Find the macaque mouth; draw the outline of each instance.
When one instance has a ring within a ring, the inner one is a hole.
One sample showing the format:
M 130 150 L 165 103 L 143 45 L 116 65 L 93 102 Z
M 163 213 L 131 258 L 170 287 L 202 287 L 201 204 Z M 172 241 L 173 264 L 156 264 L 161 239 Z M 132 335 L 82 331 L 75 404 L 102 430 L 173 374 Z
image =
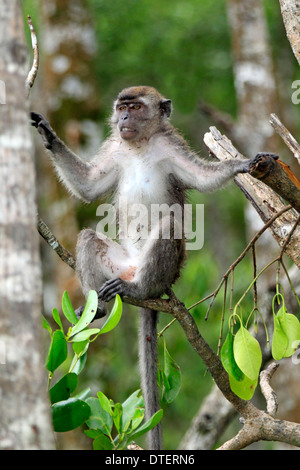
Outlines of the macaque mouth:
M 120 131 L 123 132 L 136 132 L 136 130 L 132 128 L 126 127 L 121 127 Z

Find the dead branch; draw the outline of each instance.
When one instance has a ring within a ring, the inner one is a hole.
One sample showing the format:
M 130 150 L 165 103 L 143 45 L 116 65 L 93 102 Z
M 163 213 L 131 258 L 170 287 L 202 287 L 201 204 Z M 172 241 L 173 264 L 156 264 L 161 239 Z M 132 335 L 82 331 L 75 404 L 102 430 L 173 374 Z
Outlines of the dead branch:
M 37 228 L 40 234 L 49 245 L 65 263 L 69 265 L 73 269 L 75 269 L 76 262 L 74 257 L 71 252 L 68 251 L 58 240 L 53 234 L 49 228 L 43 220 L 38 216 Z
M 272 113 L 270 117 L 270 122 L 272 126 L 276 132 L 282 139 L 283 141 L 286 145 L 291 151 L 297 160 L 300 165 L 300 146 L 296 139 L 294 137 L 282 123 L 276 114 Z
M 272 189 L 285 200 L 288 201 L 300 214 L 300 182 L 291 171 L 288 166 L 282 162 L 280 163 L 270 156 L 266 154 L 259 159 L 259 162 L 253 165 L 250 171 L 251 175 L 263 182 Z
M 268 222 L 274 215 L 282 210 L 286 206 L 282 201 L 279 195 L 271 188 L 261 181 L 248 174 L 240 174 L 233 179 L 237 185 L 243 192 L 258 213 L 264 223 Z M 233 158 L 244 158 L 242 154 L 234 147 L 229 139 L 218 131 L 215 127 L 211 127 L 209 132 L 205 134 L 204 141 L 210 151 L 217 159 L 222 160 Z M 293 228 L 298 216 L 296 211 L 291 210 L 287 213 L 285 213 L 280 217 L 278 217 L 270 227 L 272 235 L 280 247 L 284 244 L 287 235 Z M 300 229 L 298 227 L 293 236 L 293 238 L 286 248 L 285 252 L 293 261 L 300 269 L 300 252 L 298 248 L 300 241 Z
M 245 421 L 243 427 L 237 435 L 232 439 L 223 444 L 218 450 L 240 450 L 255 442 L 262 441 L 260 440 L 267 441 L 284 442 L 295 446 L 300 447 L 300 428 L 299 424 L 273 418 L 264 412 L 261 412 L 260 416 Z
M 261 372 L 260 377 L 260 386 L 267 403 L 267 412 L 262 412 L 257 416 L 243 421 L 243 427 L 236 436 L 222 445 L 218 450 L 239 450 L 244 448 L 255 442 L 262 441 L 278 441 L 287 443 L 300 447 L 300 424 L 276 419 L 275 416 L 278 406 L 276 394 L 270 385 L 270 381 L 279 365 L 278 363 L 271 363 L 267 369 Z
M 27 15 L 27 20 L 31 33 L 31 38 L 33 51 L 34 55 L 33 62 L 31 69 L 28 74 L 25 84 L 28 93 L 28 95 L 34 83 L 35 79 L 37 75 L 39 63 L 39 54 L 37 38 L 35 30 L 33 25 L 32 20 L 30 15 Z
M 58 255 L 61 259 L 73 269 L 75 269 L 75 259 L 73 255 L 64 247 L 60 243 L 50 230 L 44 221 L 38 216 L 37 227 L 40 234 L 49 245 Z M 29 94 L 32 87 L 35 81 L 38 72 L 39 62 L 39 53 L 37 36 L 34 27 L 32 20 L 30 15 L 27 15 L 27 22 L 30 29 L 32 45 L 34 57 L 32 66 L 28 74 L 25 82 L 25 86 Z

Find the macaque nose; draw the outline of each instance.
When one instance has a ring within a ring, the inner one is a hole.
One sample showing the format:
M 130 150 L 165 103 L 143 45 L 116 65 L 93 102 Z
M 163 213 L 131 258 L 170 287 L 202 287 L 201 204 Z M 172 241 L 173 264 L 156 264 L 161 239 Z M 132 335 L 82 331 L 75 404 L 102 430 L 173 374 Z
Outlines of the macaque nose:
M 123 113 L 121 117 L 121 121 L 126 121 L 127 120 L 129 116 L 128 112 L 124 112 L 126 113 Z

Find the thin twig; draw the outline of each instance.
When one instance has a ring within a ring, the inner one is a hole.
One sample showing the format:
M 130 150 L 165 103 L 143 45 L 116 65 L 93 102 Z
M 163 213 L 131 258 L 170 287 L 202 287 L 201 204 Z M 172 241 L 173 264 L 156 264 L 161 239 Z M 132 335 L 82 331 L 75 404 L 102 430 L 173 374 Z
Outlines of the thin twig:
M 224 289 L 223 304 L 221 320 L 220 330 L 218 342 L 217 353 L 218 357 L 220 355 L 221 347 L 222 344 L 223 330 L 225 316 L 226 306 L 227 288 L 228 278 L 226 278 L 224 285 Z
M 233 311 L 233 300 L 234 284 L 234 270 L 235 269 L 231 268 L 231 281 L 230 298 L 230 312 L 232 315 Z
M 250 284 L 246 290 L 238 301 L 235 306 L 235 312 L 241 303 L 249 292 L 252 287 L 259 277 L 272 265 L 279 260 L 279 256 L 278 256 L 275 258 L 262 268 L 261 270 L 256 276 Z
M 25 85 L 28 92 L 28 95 L 34 83 L 35 79 L 37 75 L 39 63 L 39 54 L 37 36 L 33 25 L 32 20 L 30 15 L 27 15 L 27 22 L 29 26 L 31 33 L 31 38 L 33 51 L 34 55 L 33 62 L 31 69 L 28 74 L 25 84 Z
M 288 236 L 283 245 L 282 248 L 280 255 L 280 259 L 282 259 L 284 253 L 288 244 L 289 244 L 292 237 L 300 221 L 300 214 L 297 218 L 297 219 L 289 233 Z
M 273 216 L 255 235 L 251 240 L 247 246 L 239 256 L 230 267 L 229 267 L 215 291 L 211 294 L 213 298 L 209 305 L 205 318 L 207 319 L 212 306 L 217 295 L 230 272 L 232 272 L 245 256 L 248 251 L 250 250 L 257 240 L 274 221 L 284 213 L 292 208 L 292 205 L 286 206 L 280 211 Z M 287 247 L 285 243 L 284 248 Z
M 285 274 L 287 278 L 292 291 L 298 303 L 298 304 L 300 308 L 300 300 L 297 294 L 287 269 L 283 261 L 283 259 L 281 259 L 281 266 L 283 267 Z
M 74 256 L 64 247 L 52 233 L 49 228 L 41 218 L 38 218 L 38 222 L 37 227 L 40 234 L 49 245 L 58 255 L 61 259 L 73 269 L 75 270 L 76 261 Z
M 256 258 L 255 245 L 252 245 L 252 253 L 253 271 L 253 277 L 255 280 L 257 273 Z M 254 303 L 254 308 L 257 309 L 257 285 L 256 280 L 253 285 Z
M 282 123 L 276 114 L 271 114 L 270 118 L 270 122 L 276 132 L 281 137 L 284 142 L 294 155 L 300 165 L 300 146 L 299 144 L 293 136 L 288 130 Z

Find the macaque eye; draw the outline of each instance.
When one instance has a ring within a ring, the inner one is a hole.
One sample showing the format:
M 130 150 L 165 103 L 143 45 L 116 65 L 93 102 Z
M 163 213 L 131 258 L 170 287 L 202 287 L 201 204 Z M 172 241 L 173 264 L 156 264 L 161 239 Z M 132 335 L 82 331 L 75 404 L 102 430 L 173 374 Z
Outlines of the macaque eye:
M 136 110 L 137 110 L 141 108 L 141 105 L 139 104 L 135 104 L 131 107 Z
M 120 107 L 119 105 L 119 110 L 122 111 L 124 111 L 126 109 L 126 105 L 121 105 Z

